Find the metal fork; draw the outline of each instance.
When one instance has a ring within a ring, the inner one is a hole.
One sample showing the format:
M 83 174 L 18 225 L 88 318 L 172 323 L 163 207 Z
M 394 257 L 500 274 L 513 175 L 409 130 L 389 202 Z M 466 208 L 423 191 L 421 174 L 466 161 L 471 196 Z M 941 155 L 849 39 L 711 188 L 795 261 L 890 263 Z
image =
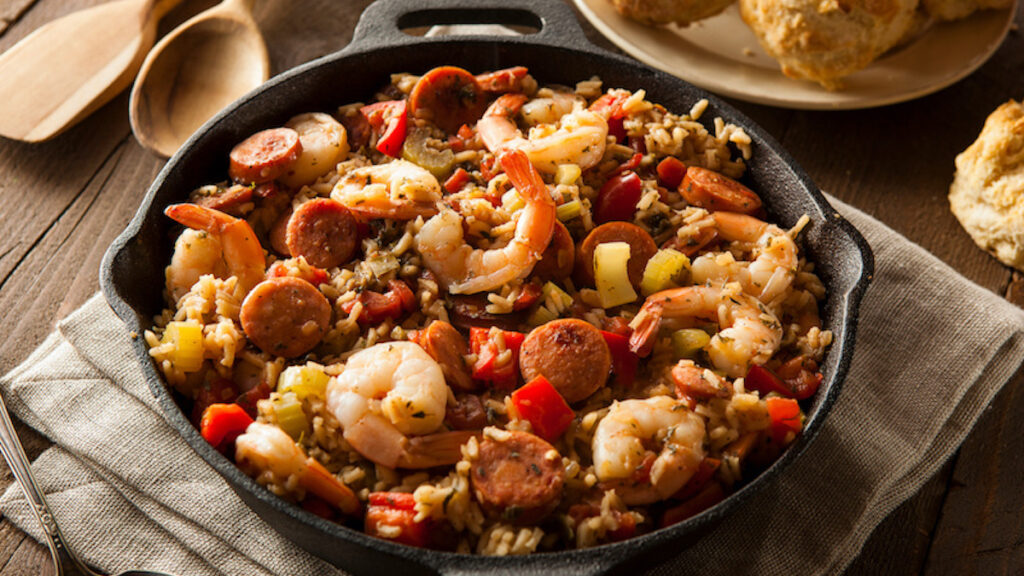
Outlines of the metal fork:
M 73 575 L 86 576 L 105 576 L 89 568 L 70 547 L 62 534 L 42 492 L 31 473 L 30 464 L 18 437 L 3 400 L 0 395 L 0 450 L 22 489 L 32 509 L 43 528 L 55 566 L 57 576 Z M 174 576 L 169 573 L 141 570 L 128 570 L 116 576 Z

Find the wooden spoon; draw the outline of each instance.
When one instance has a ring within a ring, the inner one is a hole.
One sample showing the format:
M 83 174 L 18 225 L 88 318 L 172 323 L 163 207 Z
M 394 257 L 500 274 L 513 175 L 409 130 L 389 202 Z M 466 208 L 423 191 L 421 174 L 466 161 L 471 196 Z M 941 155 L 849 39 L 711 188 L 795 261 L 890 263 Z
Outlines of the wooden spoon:
M 182 0 L 119 0 L 74 13 L 44 25 L 0 55 L 0 132 L 3 137 L 32 142 L 47 140 L 57 135 L 103 105 L 128 86 L 155 40 L 158 20 Z
M 161 40 L 147 56 L 131 93 L 130 119 L 133 132 L 140 143 L 158 155 L 166 157 L 171 156 L 199 126 L 237 98 L 266 81 L 269 76 L 269 59 L 264 41 L 250 11 L 253 0 L 226 0 L 207 10 L 184 23 Z

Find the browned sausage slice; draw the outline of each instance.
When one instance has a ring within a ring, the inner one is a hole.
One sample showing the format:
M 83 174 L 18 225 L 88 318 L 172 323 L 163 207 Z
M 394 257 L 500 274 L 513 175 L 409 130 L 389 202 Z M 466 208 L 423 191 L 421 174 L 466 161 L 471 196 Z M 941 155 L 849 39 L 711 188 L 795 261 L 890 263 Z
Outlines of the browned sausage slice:
M 575 259 L 575 246 L 572 238 L 566 227 L 556 220 L 551 240 L 532 272 L 534 276 L 542 280 L 550 280 L 554 279 L 561 280 L 566 278 L 572 273 Z
M 290 206 L 287 210 L 280 215 L 271 228 L 268 234 L 271 248 L 278 254 L 286 256 L 290 256 L 291 254 L 287 244 L 287 229 L 292 213 Z
M 230 153 L 229 175 L 233 180 L 247 184 L 268 182 L 284 174 L 301 154 L 302 148 L 298 133 L 292 129 L 283 127 L 264 130 L 251 136 L 234 147 Z
M 593 229 L 581 243 L 577 251 L 576 258 L 575 277 L 582 286 L 594 286 L 593 264 L 594 252 L 598 244 L 617 242 L 624 242 L 630 245 L 630 258 L 627 264 L 627 269 L 630 281 L 634 288 L 638 288 L 643 277 L 643 273 L 647 263 L 659 248 L 649 233 L 638 226 L 627 222 L 613 221 L 601 225 Z
M 237 216 L 241 216 L 237 210 L 242 206 L 252 201 L 254 189 L 247 186 L 233 185 L 226 188 L 217 186 L 215 191 L 207 192 L 207 187 L 202 188 L 192 194 L 190 198 L 194 203 L 205 207 L 217 210 Z
M 309 264 L 326 269 L 338 266 L 348 261 L 354 253 L 358 243 L 357 222 L 346 207 L 337 201 L 327 198 L 316 198 L 297 207 L 289 220 L 286 233 L 286 244 L 292 257 L 304 256 Z
M 611 367 L 611 355 L 609 347 L 598 329 L 584 321 L 570 318 L 555 320 L 532 330 L 526 338 L 520 350 L 520 367 L 523 378 L 528 382 L 542 374 L 570 404 L 585 399 L 605 384 Z
M 561 498 L 565 477 L 561 457 L 551 444 L 532 434 L 519 431 L 502 432 L 492 435 L 486 434 L 480 444 L 478 457 L 472 466 L 470 476 L 475 495 L 482 508 L 490 514 L 499 515 L 505 520 L 520 524 L 533 524 L 542 519 L 556 508 Z
M 744 185 L 735 180 L 711 170 L 699 167 L 689 167 L 678 189 L 683 198 L 690 204 L 712 211 L 726 211 L 752 214 L 761 208 L 762 202 L 758 195 Z
M 514 312 L 507 314 L 491 314 L 486 311 L 487 301 L 486 296 L 479 295 L 460 295 L 451 297 L 453 304 L 450 317 L 454 325 L 465 330 L 475 327 L 489 328 L 495 326 L 504 330 L 517 330 L 523 316 L 521 312 Z
M 451 324 L 436 319 L 418 336 L 418 342 L 431 357 L 440 364 L 446 380 L 455 390 L 470 391 L 475 389 L 471 374 L 465 363 L 464 356 L 470 353 L 466 339 Z
M 488 422 L 486 410 L 479 396 L 472 394 L 462 394 L 456 396 L 456 403 L 447 403 L 445 421 L 453 430 L 480 430 L 486 426 Z
M 299 278 L 286 276 L 268 279 L 256 285 L 248 294 L 242 304 L 240 318 L 243 329 L 250 341 L 266 353 L 287 358 L 299 356 L 313 349 L 322 339 L 328 327 L 331 314 L 331 307 L 326 297 L 310 283 Z

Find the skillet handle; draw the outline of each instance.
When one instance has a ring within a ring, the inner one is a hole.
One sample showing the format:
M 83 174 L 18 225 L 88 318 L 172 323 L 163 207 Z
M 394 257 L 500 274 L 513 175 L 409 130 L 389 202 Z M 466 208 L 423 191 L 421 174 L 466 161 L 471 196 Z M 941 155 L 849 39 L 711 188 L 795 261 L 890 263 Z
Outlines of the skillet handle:
M 420 0 L 414 3 L 407 0 L 378 0 L 365 9 L 358 22 L 348 49 L 370 48 L 423 42 L 431 39 L 407 35 L 402 29 L 448 24 L 497 24 L 538 28 L 538 33 L 523 35 L 524 41 L 574 49 L 597 49 L 587 39 L 572 10 L 566 3 L 556 0 Z M 442 35 L 437 41 L 446 40 Z

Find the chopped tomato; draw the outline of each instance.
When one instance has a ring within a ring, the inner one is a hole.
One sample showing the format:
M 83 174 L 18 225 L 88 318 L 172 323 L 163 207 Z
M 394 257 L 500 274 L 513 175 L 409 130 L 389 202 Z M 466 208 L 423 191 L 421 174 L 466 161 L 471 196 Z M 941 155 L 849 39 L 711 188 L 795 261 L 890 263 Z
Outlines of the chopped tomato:
M 634 171 L 628 171 L 609 178 L 599 192 L 594 213 L 594 219 L 598 224 L 616 220 L 625 221 L 631 221 L 642 193 L 642 181 Z
M 574 413 L 561 395 L 549 381 L 542 376 L 538 376 L 511 394 L 512 403 L 521 418 L 530 422 L 534 433 L 550 442 L 557 440 L 565 431 L 574 418 Z
M 365 518 L 365 532 L 370 535 L 387 539 L 395 542 L 418 547 L 426 547 L 430 541 L 429 534 L 429 525 L 428 521 L 416 522 L 415 500 L 411 493 L 374 492 L 369 495 L 369 504 Z M 396 536 L 391 532 L 396 528 L 400 529 Z
M 688 500 L 704 489 L 704 488 L 712 478 L 721 464 L 721 460 L 705 456 L 702 460 L 697 470 L 687 483 L 672 497 L 679 500 Z
M 290 276 L 298 277 L 316 286 L 329 282 L 330 278 L 329 274 L 326 270 L 310 265 L 306 268 L 290 267 L 286 265 L 284 260 L 278 260 L 273 263 L 267 272 L 267 278 Z
M 772 397 L 765 400 L 771 422 L 770 430 L 773 439 L 780 447 L 788 444 L 802 429 L 803 420 L 801 411 L 796 399 Z
M 782 364 L 776 369 L 776 373 L 785 383 L 792 392 L 791 396 L 799 400 L 805 399 L 814 395 L 823 380 L 823 375 L 819 372 L 817 362 L 805 355 L 799 355 Z
M 808 370 L 801 365 L 795 367 L 789 364 L 792 360 L 783 365 L 789 374 L 795 374 L 792 378 L 783 378 L 778 374 L 763 366 L 757 365 L 751 366 L 744 381 L 746 387 L 764 394 L 775 392 L 787 398 L 793 398 L 800 400 L 809 398 L 815 394 L 823 379 L 822 374 Z M 793 360 L 803 361 L 801 356 Z
M 631 387 L 634 381 L 639 359 L 637 355 L 630 350 L 629 343 L 629 338 L 620 334 L 602 330 L 601 333 L 609 347 L 612 359 L 612 372 L 615 374 L 618 384 L 625 387 Z
M 670 190 L 674 190 L 678 188 L 684 178 L 686 171 L 686 165 L 675 157 L 670 156 L 665 158 L 656 167 L 659 182 Z
M 514 389 L 518 381 L 519 350 L 525 338 L 524 334 L 512 331 L 501 331 L 507 349 L 512 351 L 510 362 L 501 366 L 496 366 L 499 353 L 497 344 L 491 337 L 489 328 L 470 327 L 470 342 L 471 352 L 477 355 L 477 361 L 473 367 L 472 378 L 491 384 L 494 389 L 507 391 Z
M 523 285 L 521 293 L 515 300 L 512 307 L 514 311 L 519 311 L 527 309 L 531 307 L 539 300 L 542 293 L 541 286 L 535 282 L 531 282 Z
M 303 509 L 315 515 L 328 520 L 335 520 L 337 513 L 334 507 L 327 501 L 311 493 L 307 493 L 301 504 Z
M 216 403 L 207 407 L 203 413 L 200 428 L 201 434 L 204 439 L 218 450 L 223 451 L 240 435 L 244 433 L 248 427 L 254 420 L 242 407 L 236 404 Z
M 463 124 L 456 133 L 449 136 L 448 141 L 453 152 L 460 152 L 467 149 L 480 149 L 481 145 L 478 139 L 476 139 L 476 132 L 468 124 Z
M 630 159 L 618 166 L 611 174 L 616 175 L 628 171 L 633 171 L 639 166 L 643 156 L 643 154 L 635 153 Z
M 625 116 L 622 107 L 625 102 L 629 97 L 630 93 L 624 90 L 615 90 L 601 96 L 589 106 L 589 110 L 608 118 L 621 118 Z
M 621 117 L 612 117 L 607 120 L 608 130 L 608 134 L 615 137 L 617 143 L 624 144 L 628 142 L 628 137 L 624 125 L 624 119 Z
M 217 378 L 201 388 L 194 403 L 191 420 L 194 425 L 198 427 L 205 411 L 210 405 L 217 403 L 229 403 L 234 401 L 239 395 L 234 383 L 230 380 L 225 378 Z
M 487 181 L 489 181 L 495 177 L 499 172 L 495 169 L 496 157 L 492 156 L 487 156 L 480 162 L 480 169 L 482 177 Z
M 382 135 L 377 140 L 376 150 L 391 157 L 399 157 L 407 132 L 408 119 L 407 114 L 407 102 L 403 100 L 380 102 L 365 106 L 359 110 L 365 116 L 372 127 Z
M 709 484 L 702 490 L 690 499 L 675 507 L 666 510 L 662 517 L 660 525 L 663 528 L 677 523 L 696 515 L 722 501 L 725 497 L 724 491 L 719 483 L 715 482 Z
M 260 384 L 238 396 L 236 403 L 240 406 L 251 416 L 255 418 L 257 414 L 257 402 L 270 397 L 272 390 L 268 383 L 262 381 Z
M 629 147 L 633 149 L 635 153 L 646 154 L 647 150 L 644 138 L 639 136 L 630 136 L 628 139 L 628 143 Z
M 362 291 L 356 299 L 342 304 L 342 310 L 346 313 L 351 313 L 358 301 L 363 304 L 363 310 L 357 321 L 362 324 L 375 324 L 388 319 L 397 320 L 407 313 L 411 312 L 416 309 L 416 299 L 410 288 L 402 280 L 391 280 L 388 285 L 389 290 L 384 295 L 378 292 L 367 290 Z
M 443 184 L 446 191 L 450 193 L 455 193 L 462 189 L 470 180 L 470 175 L 464 168 L 458 168 Z

